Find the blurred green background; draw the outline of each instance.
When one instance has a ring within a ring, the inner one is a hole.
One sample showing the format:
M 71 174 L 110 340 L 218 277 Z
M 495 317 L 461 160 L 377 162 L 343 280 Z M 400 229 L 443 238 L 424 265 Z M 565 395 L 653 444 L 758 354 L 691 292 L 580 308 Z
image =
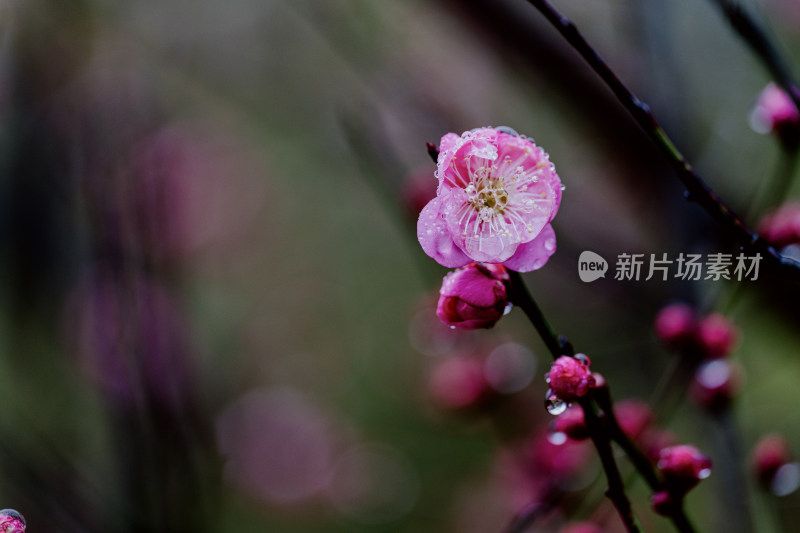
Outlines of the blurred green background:
M 15 507 L 28 518 L 28 531 L 479 532 L 502 531 L 519 507 L 497 457 L 549 420 L 541 406 L 548 355 L 519 310 L 491 330 L 458 335 L 439 326 L 433 310 L 443 270 L 416 243 L 413 192 L 435 182 L 425 143 L 478 126 L 507 125 L 536 139 L 554 161 L 566 189 L 555 225 L 559 250 L 543 270 L 525 276 L 550 321 L 609 379 L 615 397 L 648 399 L 672 361 L 650 332 L 655 312 L 674 298 L 726 312 L 743 330 L 735 358 L 747 376 L 733 414 L 743 462 L 750 447 L 764 432 L 777 431 L 800 444 L 798 420 L 797 288 L 767 279 L 736 288 L 723 283 L 600 280 L 586 285 L 577 277 L 577 256 L 588 248 L 613 261 L 617 254 L 733 251 L 703 211 L 685 201 L 675 176 L 611 95 L 533 8 L 522 0 L 230 0 L 137 0 L 8 0 L 0 3 L 0 275 L 0 507 Z M 738 211 L 746 214 L 759 185 L 773 174 L 781 156 L 778 143 L 748 127 L 749 112 L 769 77 L 709 1 L 558 0 L 555 4 L 573 20 L 624 81 L 642 97 L 711 186 Z M 496 412 L 453 415 L 438 405 L 428 387 L 431 371 L 443 357 L 487 353 L 510 340 L 525 346 L 527 382 Z M 800 50 L 800 7 L 791 0 L 746 2 L 794 64 Z M 658 421 L 714 458 L 727 439 L 687 400 Z M 702 531 L 725 531 L 725 476 L 717 472 L 689 498 L 689 511 Z M 758 497 L 749 486 L 759 531 L 793 531 L 800 499 Z M 572 518 L 594 517 L 613 533 L 620 526 L 604 503 L 596 464 L 572 500 Z M 670 531 L 669 524 L 651 513 L 642 482 L 633 482 L 634 505 L 648 531 Z M 566 517 L 558 511 L 535 531 L 558 531 Z

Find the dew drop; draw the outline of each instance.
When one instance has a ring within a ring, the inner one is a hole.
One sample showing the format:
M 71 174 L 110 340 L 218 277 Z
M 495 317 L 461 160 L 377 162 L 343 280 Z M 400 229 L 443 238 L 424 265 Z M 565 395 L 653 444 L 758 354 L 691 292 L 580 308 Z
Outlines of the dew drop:
M 565 191 L 566 190 L 566 186 L 565 185 L 561 185 L 561 191 Z
M 697 473 L 697 478 L 701 480 L 708 478 L 711 474 L 711 470 L 710 468 L 706 468 L 701 470 Z
M 546 395 L 545 401 L 545 405 L 546 409 L 550 414 L 555 416 L 561 414 L 567 410 L 569 404 L 559 397 L 549 389 Z
M 513 304 L 510 302 L 505 306 L 503 314 L 504 316 L 509 314 L 513 308 Z
M 574 358 L 580 362 L 584 365 L 590 365 L 590 360 L 589 358 L 586 354 L 580 353 L 574 355 Z
M 22 514 L 13 509 L 4 509 L 0 511 L 0 518 L 8 517 L 12 519 L 11 523 L 4 523 L 1 525 L 5 528 L 1 531 L 5 533 L 24 533 L 26 526 L 26 521 Z
M 497 131 L 508 134 L 509 135 L 515 136 L 515 137 L 520 135 L 513 129 L 507 126 L 500 126 L 494 129 L 498 130 Z
M 549 251 L 553 251 L 555 249 L 556 243 L 555 245 L 555 240 L 551 238 L 552 239 L 547 239 L 544 244 L 544 246 L 545 250 Z
M 452 330 L 456 329 L 456 327 L 452 325 L 448 327 Z
M 565 433 L 557 431 L 556 432 L 552 432 L 548 434 L 547 439 L 551 444 L 558 446 L 563 445 L 567 441 L 568 437 Z

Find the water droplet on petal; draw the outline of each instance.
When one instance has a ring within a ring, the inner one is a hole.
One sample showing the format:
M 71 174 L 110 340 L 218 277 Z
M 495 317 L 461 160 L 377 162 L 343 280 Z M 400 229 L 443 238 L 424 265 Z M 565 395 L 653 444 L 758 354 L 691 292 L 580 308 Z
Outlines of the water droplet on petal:
M 0 530 L 4 533 L 24 533 L 26 528 L 26 521 L 22 514 L 13 509 L 4 509 L 0 511 Z
M 589 358 L 586 354 L 580 353 L 574 355 L 574 358 L 580 362 L 584 365 L 590 365 L 590 360 Z
M 568 403 L 563 400 L 550 390 L 548 390 L 545 400 L 545 406 L 547 410 L 550 414 L 555 416 L 563 413 L 568 407 Z
M 513 304 L 510 302 L 505 306 L 503 314 L 504 316 L 509 314 L 513 308 Z
M 556 246 L 555 239 L 550 238 L 545 241 L 544 246 L 545 250 L 550 251 L 554 250 Z
M 706 468 L 701 470 L 697 473 L 697 478 L 702 480 L 708 478 L 711 474 L 711 470 L 710 468 Z
M 513 129 L 507 126 L 500 126 L 494 129 L 498 130 L 497 131 L 511 135 L 516 137 L 520 135 Z

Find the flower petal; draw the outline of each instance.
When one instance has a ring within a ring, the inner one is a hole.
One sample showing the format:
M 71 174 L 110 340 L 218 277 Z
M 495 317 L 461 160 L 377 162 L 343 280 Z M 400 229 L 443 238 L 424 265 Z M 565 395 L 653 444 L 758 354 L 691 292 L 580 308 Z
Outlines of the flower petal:
M 526 272 L 539 269 L 547 262 L 556 249 L 556 242 L 555 233 L 551 225 L 547 224 L 542 230 L 536 238 L 519 246 L 515 254 L 503 264 L 509 269 L 521 272 Z
M 423 209 L 418 219 L 417 232 L 418 239 L 425 253 L 442 265 L 449 268 L 461 267 L 472 261 L 456 246 L 441 215 L 442 199 L 438 197 L 430 201 Z

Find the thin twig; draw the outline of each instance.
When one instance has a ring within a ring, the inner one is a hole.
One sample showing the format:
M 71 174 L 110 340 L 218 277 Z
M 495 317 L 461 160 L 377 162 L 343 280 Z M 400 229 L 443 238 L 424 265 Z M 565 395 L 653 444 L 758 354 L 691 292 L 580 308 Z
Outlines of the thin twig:
M 758 57 L 778 84 L 783 88 L 792 100 L 797 108 L 800 109 L 800 95 L 797 89 L 797 85 L 788 65 L 781 55 L 765 29 L 761 27 L 747 10 L 738 2 L 730 0 L 712 0 L 719 8 L 728 20 L 731 26 L 737 33 L 749 46 Z
M 608 485 L 606 495 L 613 503 L 628 533 L 636 533 L 640 531 L 638 527 L 620 474 L 614 457 L 610 439 L 602 420 L 598 415 L 590 398 L 584 396 L 579 402 L 584 412 L 587 428 L 601 461 Z M 510 271 L 510 301 L 523 310 L 537 331 L 550 352 L 554 360 L 562 355 L 562 347 L 568 345 L 568 341 L 557 336 L 528 290 L 519 272 Z
M 800 279 L 800 263 L 790 258 L 781 256 L 778 252 L 749 228 L 710 188 L 696 173 L 657 121 L 646 103 L 640 100 L 617 76 L 582 35 L 574 24 L 545 0 L 526 0 L 543 14 L 546 18 L 602 79 L 649 137 L 654 141 L 673 167 L 687 191 L 686 199 L 697 203 L 723 227 L 727 230 L 742 247 L 753 253 L 757 253 L 781 266 L 790 275 L 796 279 Z
M 608 386 L 596 389 L 591 397 L 583 397 L 579 401 L 584 413 L 585 422 L 591 438 L 600 458 L 608 485 L 606 495 L 613 503 L 628 532 L 634 532 L 639 530 L 614 456 L 611 444 L 612 440 L 618 443 L 628 456 L 636 469 L 654 492 L 663 490 L 663 483 L 655 472 L 651 463 L 622 430 L 614 414 L 613 405 Z M 556 335 L 529 291 L 519 272 L 510 271 L 510 301 L 523 310 L 539 334 L 554 359 L 564 354 L 564 348 L 570 344 L 565 337 Z M 669 517 L 678 533 L 694 533 L 695 529 L 684 512 L 682 506 L 678 506 Z M 598 413 L 592 400 L 596 401 L 603 413 Z

